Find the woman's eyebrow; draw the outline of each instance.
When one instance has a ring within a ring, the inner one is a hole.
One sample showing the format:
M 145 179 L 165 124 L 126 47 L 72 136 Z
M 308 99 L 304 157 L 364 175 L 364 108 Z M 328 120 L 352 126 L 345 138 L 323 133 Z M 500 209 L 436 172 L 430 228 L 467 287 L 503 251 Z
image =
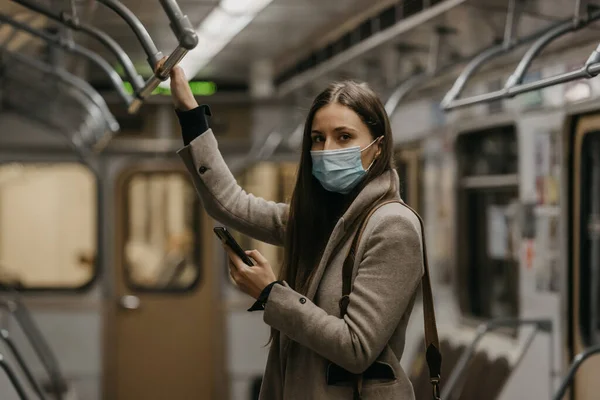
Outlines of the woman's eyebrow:
M 334 127 L 334 131 L 341 131 L 348 130 L 356 132 L 357 130 L 351 127 L 347 126 L 340 126 L 335 128 Z

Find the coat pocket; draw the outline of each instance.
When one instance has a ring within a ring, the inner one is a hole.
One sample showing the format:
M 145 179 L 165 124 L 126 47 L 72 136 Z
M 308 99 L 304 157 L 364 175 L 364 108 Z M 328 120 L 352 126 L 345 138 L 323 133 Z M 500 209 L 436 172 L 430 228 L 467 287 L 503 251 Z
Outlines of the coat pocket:
M 390 364 L 376 360 L 363 374 L 363 385 L 384 384 L 392 383 L 396 382 L 397 378 L 393 368 Z M 333 363 L 329 363 L 327 367 L 326 377 L 327 385 L 340 386 L 348 386 L 353 384 L 356 374 L 354 374 Z

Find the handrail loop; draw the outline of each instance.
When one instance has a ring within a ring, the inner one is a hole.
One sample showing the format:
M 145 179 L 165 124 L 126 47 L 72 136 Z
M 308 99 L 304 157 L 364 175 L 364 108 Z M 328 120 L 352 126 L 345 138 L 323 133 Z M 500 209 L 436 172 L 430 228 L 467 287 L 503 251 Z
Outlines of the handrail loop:
M 56 35 L 52 35 L 34 28 L 15 20 L 0 12 L 0 22 L 7 23 L 15 28 L 26 32 L 41 39 L 50 45 L 58 46 L 69 52 L 83 57 L 90 61 L 100 68 L 108 77 L 112 85 L 123 101 L 129 106 L 133 99 L 124 88 L 122 79 L 114 69 L 109 65 L 107 61 L 97 54 L 83 47 L 65 40 Z M 106 107 L 106 116 L 112 126 L 111 131 L 115 126 L 112 121 L 116 122 Z M 115 131 L 118 130 L 118 125 Z
M 151 37 L 145 27 L 132 11 L 123 4 L 118 1 L 112 0 L 99 0 L 97 1 L 109 8 L 119 15 L 131 28 L 134 32 L 147 56 L 147 61 L 150 67 L 154 69 L 156 65 L 163 55 L 157 48 Z
M 600 19 L 600 10 L 589 7 L 592 11 L 588 12 L 585 18 L 580 15 L 582 6 L 577 3 L 575 13 L 575 17 L 559 22 L 528 37 L 518 41 L 507 49 L 501 49 L 501 46 L 495 46 L 486 50 L 470 62 L 457 79 L 452 87 L 444 97 L 441 103 L 442 108 L 447 111 L 476 104 L 513 97 L 519 94 L 582 78 L 590 78 L 596 76 L 600 67 L 595 65 L 600 63 L 597 48 L 590 56 L 586 62 L 585 66 L 576 71 L 568 72 L 539 80 L 534 82 L 523 83 L 524 78 L 535 57 L 554 40 L 566 34 L 579 30 Z M 534 39 L 538 38 L 527 51 L 507 80 L 503 88 L 499 90 L 462 99 L 458 99 L 467 81 L 480 66 L 491 58 L 504 54 L 518 46 Z
M 64 11 L 57 13 L 50 9 L 45 7 L 34 1 L 30 0 L 11 0 L 33 11 L 37 12 L 70 28 L 84 33 L 94 38 L 104 45 L 117 59 L 123 68 L 125 74 L 131 83 L 135 91 L 140 90 L 143 86 L 143 79 L 137 72 L 131 60 L 117 42 L 104 32 L 92 26 L 82 23 L 68 13 Z
M 398 85 L 385 103 L 384 107 L 389 117 L 391 117 L 401 102 L 412 90 L 423 82 L 435 76 L 439 71 L 444 69 L 439 67 L 439 61 L 441 50 L 443 46 L 443 37 L 454 32 L 450 29 L 442 27 L 438 27 L 430 39 L 426 70 L 413 75 Z M 450 66 L 446 66 L 448 69 Z
M 170 26 L 178 41 L 178 45 L 158 69 L 156 65 L 162 55 L 156 48 L 144 26 L 130 10 L 117 0 L 99 0 L 118 14 L 133 30 L 145 51 L 154 73 L 151 77 L 144 82 L 137 72 L 131 60 L 118 44 L 104 32 L 93 27 L 80 22 L 77 18 L 64 11 L 57 13 L 30 0 L 12 0 L 32 10 L 42 14 L 72 29 L 81 31 L 97 39 L 115 55 L 121 64 L 134 90 L 135 97 L 128 104 L 128 112 L 132 114 L 137 112 L 147 97 L 151 95 L 158 85 L 167 79 L 171 71 L 185 56 L 188 52 L 196 47 L 198 43 L 198 37 L 187 16 L 183 14 L 176 0 L 158 0 L 170 21 Z

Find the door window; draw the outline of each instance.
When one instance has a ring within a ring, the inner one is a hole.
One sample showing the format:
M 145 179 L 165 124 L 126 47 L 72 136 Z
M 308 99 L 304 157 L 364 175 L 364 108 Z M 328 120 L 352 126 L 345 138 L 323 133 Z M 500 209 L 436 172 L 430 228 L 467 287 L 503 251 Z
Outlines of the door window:
M 123 258 L 126 283 L 134 289 L 152 291 L 184 291 L 193 288 L 200 280 L 200 262 L 201 252 L 199 232 L 200 223 L 200 205 L 193 187 L 186 175 L 181 172 L 145 171 L 134 173 L 126 180 L 124 194 L 124 225 Z
M 96 275 L 97 229 L 97 190 L 95 177 L 84 165 L 73 162 L 58 163 L 9 163 L 0 165 L 0 284 L 21 290 L 46 290 L 82 288 L 91 282 Z

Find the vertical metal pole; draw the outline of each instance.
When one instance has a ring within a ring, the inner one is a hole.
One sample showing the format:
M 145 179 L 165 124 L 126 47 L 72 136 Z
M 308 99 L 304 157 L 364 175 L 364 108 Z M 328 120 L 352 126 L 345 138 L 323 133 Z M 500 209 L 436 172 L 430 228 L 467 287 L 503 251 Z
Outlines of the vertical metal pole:
M 517 21 L 515 17 L 516 0 L 509 0 L 509 2 L 505 26 L 504 37 L 503 43 L 506 48 L 511 47 L 512 43 L 517 24 L 518 25 Z
M 549 393 L 551 396 L 554 392 L 554 388 L 555 366 L 555 356 L 554 352 L 555 348 L 555 334 L 553 328 L 550 332 L 550 336 L 549 357 Z

